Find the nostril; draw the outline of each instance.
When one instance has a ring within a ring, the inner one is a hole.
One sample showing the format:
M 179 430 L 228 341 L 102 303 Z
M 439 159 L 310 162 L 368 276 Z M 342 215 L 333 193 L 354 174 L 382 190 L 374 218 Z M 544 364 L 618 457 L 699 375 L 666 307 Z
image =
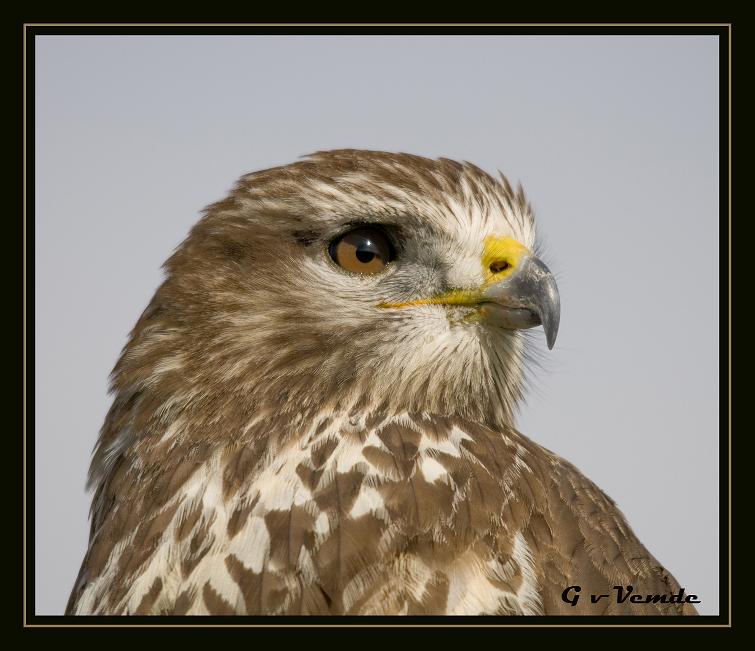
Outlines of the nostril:
M 508 262 L 504 260 L 498 261 L 491 263 L 489 268 L 492 273 L 499 273 L 505 270 L 510 266 Z

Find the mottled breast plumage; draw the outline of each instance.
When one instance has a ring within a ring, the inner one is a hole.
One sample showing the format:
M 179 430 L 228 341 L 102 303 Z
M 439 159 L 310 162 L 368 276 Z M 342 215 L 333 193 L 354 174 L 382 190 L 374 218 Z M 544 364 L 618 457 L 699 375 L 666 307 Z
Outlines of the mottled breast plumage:
M 567 610 L 559 595 L 579 567 L 581 584 L 609 590 L 608 571 L 665 582 L 663 570 L 637 542 L 607 497 L 564 462 L 513 431 L 502 433 L 456 419 L 409 414 L 391 418 L 324 415 L 301 437 L 262 452 L 252 439 L 265 433 L 258 427 L 245 448 L 219 446 L 205 461 L 147 479 L 143 491 L 131 500 L 117 499 L 99 529 L 110 539 L 93 545 L 94 557 L 71 604 L 73 613 L 170 614 L 533 614 Z M 163 504 L 153 504 L 151 481 L 172 487 Z M 581 511 L 587 503 L 597 524 L 590 528 Z M 592 535 L 608 546 L 601 550 L 587 542 Z M 619 550 L 617 536 L 633 543 Z

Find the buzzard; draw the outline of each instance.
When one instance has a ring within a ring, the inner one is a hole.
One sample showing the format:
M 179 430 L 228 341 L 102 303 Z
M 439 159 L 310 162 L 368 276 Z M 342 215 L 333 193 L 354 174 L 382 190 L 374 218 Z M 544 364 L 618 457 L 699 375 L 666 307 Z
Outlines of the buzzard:
M 542 324 L 550 348 L 559 327 L 559 296 L 554 278 L 537 254 L 534 216 L 522 190 L 467 163 L 372 151 L 339 150 L 317 153 L 295 163 L 245 175 L 226 199 L 211 205 L 165 265 L 166 277 L 136 324 L 110 378 L 114 398 L 94 452 L 89 481 L 94 490 L 89 547 L 66 609 L 69 615 L 374 614 L 378 615 L 697 614 L 678 594 L 681 587 L 637 539 L 613 501 L 569 463 L 525 437 L 513 427 L 526 373 L 525 329 Z M 614 585 L 644 596 L 640 600 L 613 598 Z M 589 593 L 611 595 L 590 604 Z

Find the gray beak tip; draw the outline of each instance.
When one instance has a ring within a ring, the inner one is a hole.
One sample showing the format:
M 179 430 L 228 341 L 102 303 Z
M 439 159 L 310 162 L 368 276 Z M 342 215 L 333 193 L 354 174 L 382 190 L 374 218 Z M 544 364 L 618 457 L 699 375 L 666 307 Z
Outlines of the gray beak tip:
M 543 327 L 546 337 L 546 342 L 549 350 L 552 350 L 555 344 L 558 332 L 558 327 L 559 325 L 558 320 L 554 321 L 546 318 L 543 322 Z
M 538 314 L 541 320 L 546 337 L 547 345 L 550 351 L 554 347 L 559 329 L 560 319 L 560 296 L 556 285 L 555 280 L 545 266 L 541 262 L 541 267 L 545 272 L 541 277 L 540 290 L 537 294 L 536 306 Z

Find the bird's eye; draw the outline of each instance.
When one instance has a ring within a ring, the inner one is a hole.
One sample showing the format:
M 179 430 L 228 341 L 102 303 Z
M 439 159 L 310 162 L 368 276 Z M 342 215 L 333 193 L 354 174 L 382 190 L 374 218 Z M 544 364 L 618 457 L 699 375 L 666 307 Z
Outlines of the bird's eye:
M 367 227 L 362 227 L 351 231 L 339 237 L 330 244 L 329 251 L 330 256 L 339 266 L 348 271 L 363 274 L 372 274 L 382 271 L 393 258 L 393 250 L 387 236 L 379 229 Z

